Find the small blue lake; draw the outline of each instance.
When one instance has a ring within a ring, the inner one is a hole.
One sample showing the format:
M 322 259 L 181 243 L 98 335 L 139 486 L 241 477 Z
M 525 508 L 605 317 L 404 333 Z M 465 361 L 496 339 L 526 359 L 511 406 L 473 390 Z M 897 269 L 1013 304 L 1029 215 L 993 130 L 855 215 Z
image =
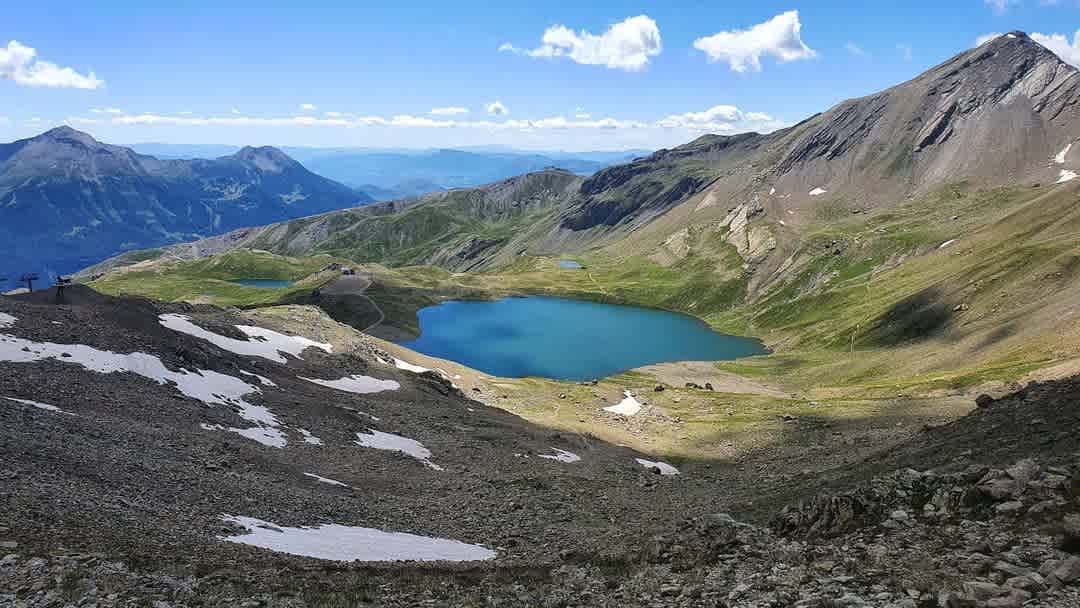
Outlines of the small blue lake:
M 548 297 L 535 296 L 494 301 L 450 301 L 418 310 L 421 337 L 399 344 L 427 355 L 455 361 L 490 374 L 506 377 L 536 376 L 562 380 L 584 380 L 605 377 L 640 366 L 664 362 L 688 360 L 724 360 L 767 353 L 758 340 L 715 333 L 703 322 L 687 315 L 650 309 Z
M 263 279 L 238 279 L 230 281 L 230 282 L 241 285 L 260 288 L 283 289 L 292 285 L 295 281 L 285 280 Z
M 559 260 L 558 264 L 560 268 L 565 269 L 582 269 L 583 267 L 579 262 L 571 260 Z

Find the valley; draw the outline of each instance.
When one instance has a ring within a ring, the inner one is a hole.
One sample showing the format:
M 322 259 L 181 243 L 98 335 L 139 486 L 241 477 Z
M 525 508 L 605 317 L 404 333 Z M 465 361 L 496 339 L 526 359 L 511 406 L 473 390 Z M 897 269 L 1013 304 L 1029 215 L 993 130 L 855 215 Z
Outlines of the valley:
M 215 161 L 159 161 L 64 127 L 0 148 L 0 171 L 29 166 L 58 183 L 93 182 L 76 197 L 49 197 L 45 209 L 70 206 L 64 217 L 113 217 L 112 228 L 139 233 L 121 248 L 86 247 L 99 261 L 74 275 L 75 284 L 0 297 L 0 479 L 0 605 L 272 606 L 284 608 L 378 606 L 551 606 L 1000 608 L 1080 606 L 1080 185 L 1079 181 L 1080 71 L 1020 31 L 993 37 L 892 88 L 850 100 L 770 133 L 710 134 L 611 166 L 544 167 L 488 182 L 377 202 L 313 173 L 275 148 L 249 148 Z M 116 201 L 114 178 L 131 188 L 158 188 L 155 228 L 97 207 L 96 196 Z M 187 195 L 205 197 L 215 183 L 217 220 L 194 222 Z M 43 190 L 0 180 L 0 213 Z M 39 222 L 50 234 L 8 232 L 20 250 L 56 236 L 56 219 Z

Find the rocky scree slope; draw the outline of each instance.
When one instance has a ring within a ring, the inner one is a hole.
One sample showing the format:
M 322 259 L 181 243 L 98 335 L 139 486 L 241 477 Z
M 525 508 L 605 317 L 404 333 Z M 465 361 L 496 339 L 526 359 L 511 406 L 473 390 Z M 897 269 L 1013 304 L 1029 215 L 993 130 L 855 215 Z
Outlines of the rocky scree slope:
M 849 481 L 779 510 L 767 526 L 746 523 L 720 512 L 676 518 L 660 532 L 644 533 L 636 550 L 619 560 L 562 552 L 557 559 L 533 566 L 489 569 L 407 566 L 391 568 L 332 565 L 293 567 L 288 559 L 259 558 L 248 552 L 214 554 L 215 561 L 193 571 L 180 566 L 180 556 L 168 567 L 119 561 L 110 544 L 88 550 L 58 549 L 45 556 L 13 541 L 4 541 L 8 554 L 0 559 L 0 597 L 11 605 L 34 607 L 83 600 L 110 607 L 155 599 L 159 606 L 264 606 L 297 607 L 341 605 L 558 606 L 741 607 L 786 606 L 828 608 L 843 606 L 1003 608 L 1080 606 L 1080 434 L 1076 433 L 1080 379 L 1035 384 L 1001 399 L 981 398 L 977 411 L 950 424 L 924 430 L 924 435 L 877 457 L 826 473 L 829 478 L 846 475 Z M 246 482 L 252 473 L 233 460 L 226 469 L 250 492 Z M 25 514 L 0 534 L 14 537 L 28 526 Z M 149 497 L 109 508 L 138 509 Z M 870 479 L 872 470 L 889 471 Z M 683 486 L 662 489 L 682 493 Z M 758 499 L 771 502 L 767 491 Z
M 371 197 L 314 174 L 274 147 L 244 148 L 233 155 L 210 160 L 160 160 L 120 147 L 99 142 L 87 134 L 62 126 L 35 137 L 0 145 L 0 249 L 5 261 L 0 266 L 0 275 L 27 270 L 45 270 L 68 273 L 121 251 L 175 243 L 242 227 L 295 218 L 370 202 Z
M 557 433 L 464 397 L 447 374 L 394 359 L 364 336 L 309 307 L 273 308 L 241 315 L 206 306 L 162 305 L 146 300 L 111 298 L 74 286 L 58 306 L 54 290 L 0 300 L 0 441 L 4 464 L 0 509 L 5 547 L 44 554 L 62 547 L 154 564 L 269 564 L 284 559 L 311 561 L 221 540 L 242 532 L 227 516 L 256 518 L 278 527 L 354 526 L 468 543 L 501 564 L 539 564 L 559 559 L 560 552 L 619 554 L 635 543 L 642 530 L 659 530 L 691 503 L 705 504 L 713 499 L 693 481 L 684 493 L 662 489 L 681 483 L 679 476 L 661 476 L 634 459 L 657 459 L 587 437 Z

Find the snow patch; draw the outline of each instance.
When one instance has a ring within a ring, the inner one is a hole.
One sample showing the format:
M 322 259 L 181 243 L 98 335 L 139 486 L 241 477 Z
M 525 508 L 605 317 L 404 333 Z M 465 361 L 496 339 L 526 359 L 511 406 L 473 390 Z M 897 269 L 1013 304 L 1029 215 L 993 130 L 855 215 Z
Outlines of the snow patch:
M 431 371 L 430 369 L 415 365 L 398 358 L 394 358 L 394 365 L 399 369 L 419 374 Z
M 4 313 L 0 313 L 0 329 L 4 329 L 12 327 L 16 322 L 17 318 L 9 314 Z
M 201 423 L 200 428 L 209 431 L 225 431 L 235 433 L 269 447 L 280 448 L 284 448 L 287 444 L 287 440 L 284 434 L 278 428 L 256 427 L 245 428 L 229 427 L 217 424 L 212 425 L 205 423 Z
M 380 392 L 390 390 L 396 390 L 400 388 L 400 384 L 392 380 L 380 380 L 372 377 L 360 375 L 350 375 L 337 380 L 328 380 L 299 377 L 303 380 L 342 391 L 360 394 L 367 394 Z
M 1066 160 L 1066 157 L 1071 148 L 1073 144 L 1069 143 L 1066 147 L 1059 152 L 1054 158 L 1054 162 L 1058 164 L 1064 164 Z
M 309 347 L 319 348 L 328 353 L 332 353 L 332 344 L 321 343 L 299 336 L 290 336 L 259 327 L 243 325 L 235 326 L 242 332 L 254 340 L 239 340 L 211 332 L 191 322 L 190 318 L 179 314 L 162 314 L 158 317 L 162 325 L 175 331 L 203 339 L 225 350 L 239 355 L 260 357 L 280 363 L 286 363 L 287 359 L 280 354 L 284 352 L 299 358 L 301 353 Z
M 660 474 L 666 476 L 679 475 L 680 473 L 677 468 L 669 464 L 658 461 L 651 461 L 640 458 L 635 458 L 636 462 L 647 469 L 655 469 L 659 470 Z
M 305 472 L 304 475 L 312 478 L 319 482 L 324 483 L 329 485 L 333 485 L 343 487 L 349 487 L 348 485 L 342 482 L 321 476 L 313 473 Z
M 1077 173 L 1071 170 L 1061 170 L 1059 178 L 1056 183 L 1064 183 L 1075 179 L 1078 175 Z
M 381 432 L 370 428 L 367 433 L 357 433 L 358 439 L 356 443 L 361 446 L 376 449 L 400 452 L 412 457 L 422 462 L 427 466 L 435 470 L 441 471 L 444 469 L 430 461 L 431 451 L 419 442 L 409 438 L 393 434 Z
M 295 429 L 301 434 L 305 443 L 316 445 L 323 445 L 324 442 L 319 438 L 315 436 L 309 431 L 307 429 L 296 427 Z
M 775 187 L 774 186 L 772 189 L 771 187 L 769 194 L 771 195 L 775 195 L 776 191 Z
M 555 448 L 551 449 L 556 453 L 553 455 L 539 455 L 540 458 L 555 460 L 560 462 L 569 463 L 577 462 L 581 460 L 580 456 L 568 451 Z
M 75 414 L 63 410 L 56 406 L 44 403 L 23 399 L 8 397 L 2 397 L 3 399 L 14 402 L 34 407 L 43 410 L 53 412 L 61 413 L 74 416 Z
M 809 196 L 818 196 L 828 193 L 824 188 L 816 187 L 808 192 Z
M 329 524 L 311 527 L 286 527 L 250 517 L 224 515 L 223 520 L 246 528 L 246 534 L 235 536 L 218 536 L 220 540 L 254 546 L 279 552 L 328 560 L 341 561 L 470 561 L 493 559 L 497 553 L 485 547 L 452 540 L 395 532 L 385 532 L 377 529 Z
M 183 394 L 209 405 L 223 405 L 233 407 L 240 417 L 260 425 L 278 427 L 278 420 L 267 408 L 246 402 L 243 397 L 252 393 L 258 393 L 259 389 L 235 377 L 208 370 L 169 370 L 157 356 L 139 352 L 122 354 L 78 344 L 39 343 L 0 333 L 0 361 L 22 363 L 53 359 L 81 366 L 91 371 L 105 374 L 130 372 L 164 385 L 171 384 Z M 252 429 L 227 429 L 269 445 L 284 447 L 286 438 L 275 428 L 256 427 Z
M 939 245 L 938 249 L 943 249 L 949 246 L 957 241 L 957 239 L 950 239 L 940 245 Z
M 632 416 L 638 413 L 642 407 L 641 403 L 637 401 L 628 389 L 624 393 L 624 399 L 614 406 L 609 406 L 601 409 L 624 416 Z

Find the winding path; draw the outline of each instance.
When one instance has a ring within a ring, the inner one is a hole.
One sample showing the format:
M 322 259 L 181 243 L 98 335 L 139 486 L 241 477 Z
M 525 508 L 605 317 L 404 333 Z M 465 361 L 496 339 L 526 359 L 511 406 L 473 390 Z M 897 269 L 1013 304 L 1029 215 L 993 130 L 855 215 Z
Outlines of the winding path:
M 378 319 L 361 331 L 366 334 L 385 320 L 385 315 L 379 306 L 365 293 L 372 283 L 372 276 L 368 274 L 357 274 L 353 275 L 343 275 L 338 278 L 320 290 L 320 294 L 335 296 L 351 295 L 360 297 L 368 301 L 378 314 Z

